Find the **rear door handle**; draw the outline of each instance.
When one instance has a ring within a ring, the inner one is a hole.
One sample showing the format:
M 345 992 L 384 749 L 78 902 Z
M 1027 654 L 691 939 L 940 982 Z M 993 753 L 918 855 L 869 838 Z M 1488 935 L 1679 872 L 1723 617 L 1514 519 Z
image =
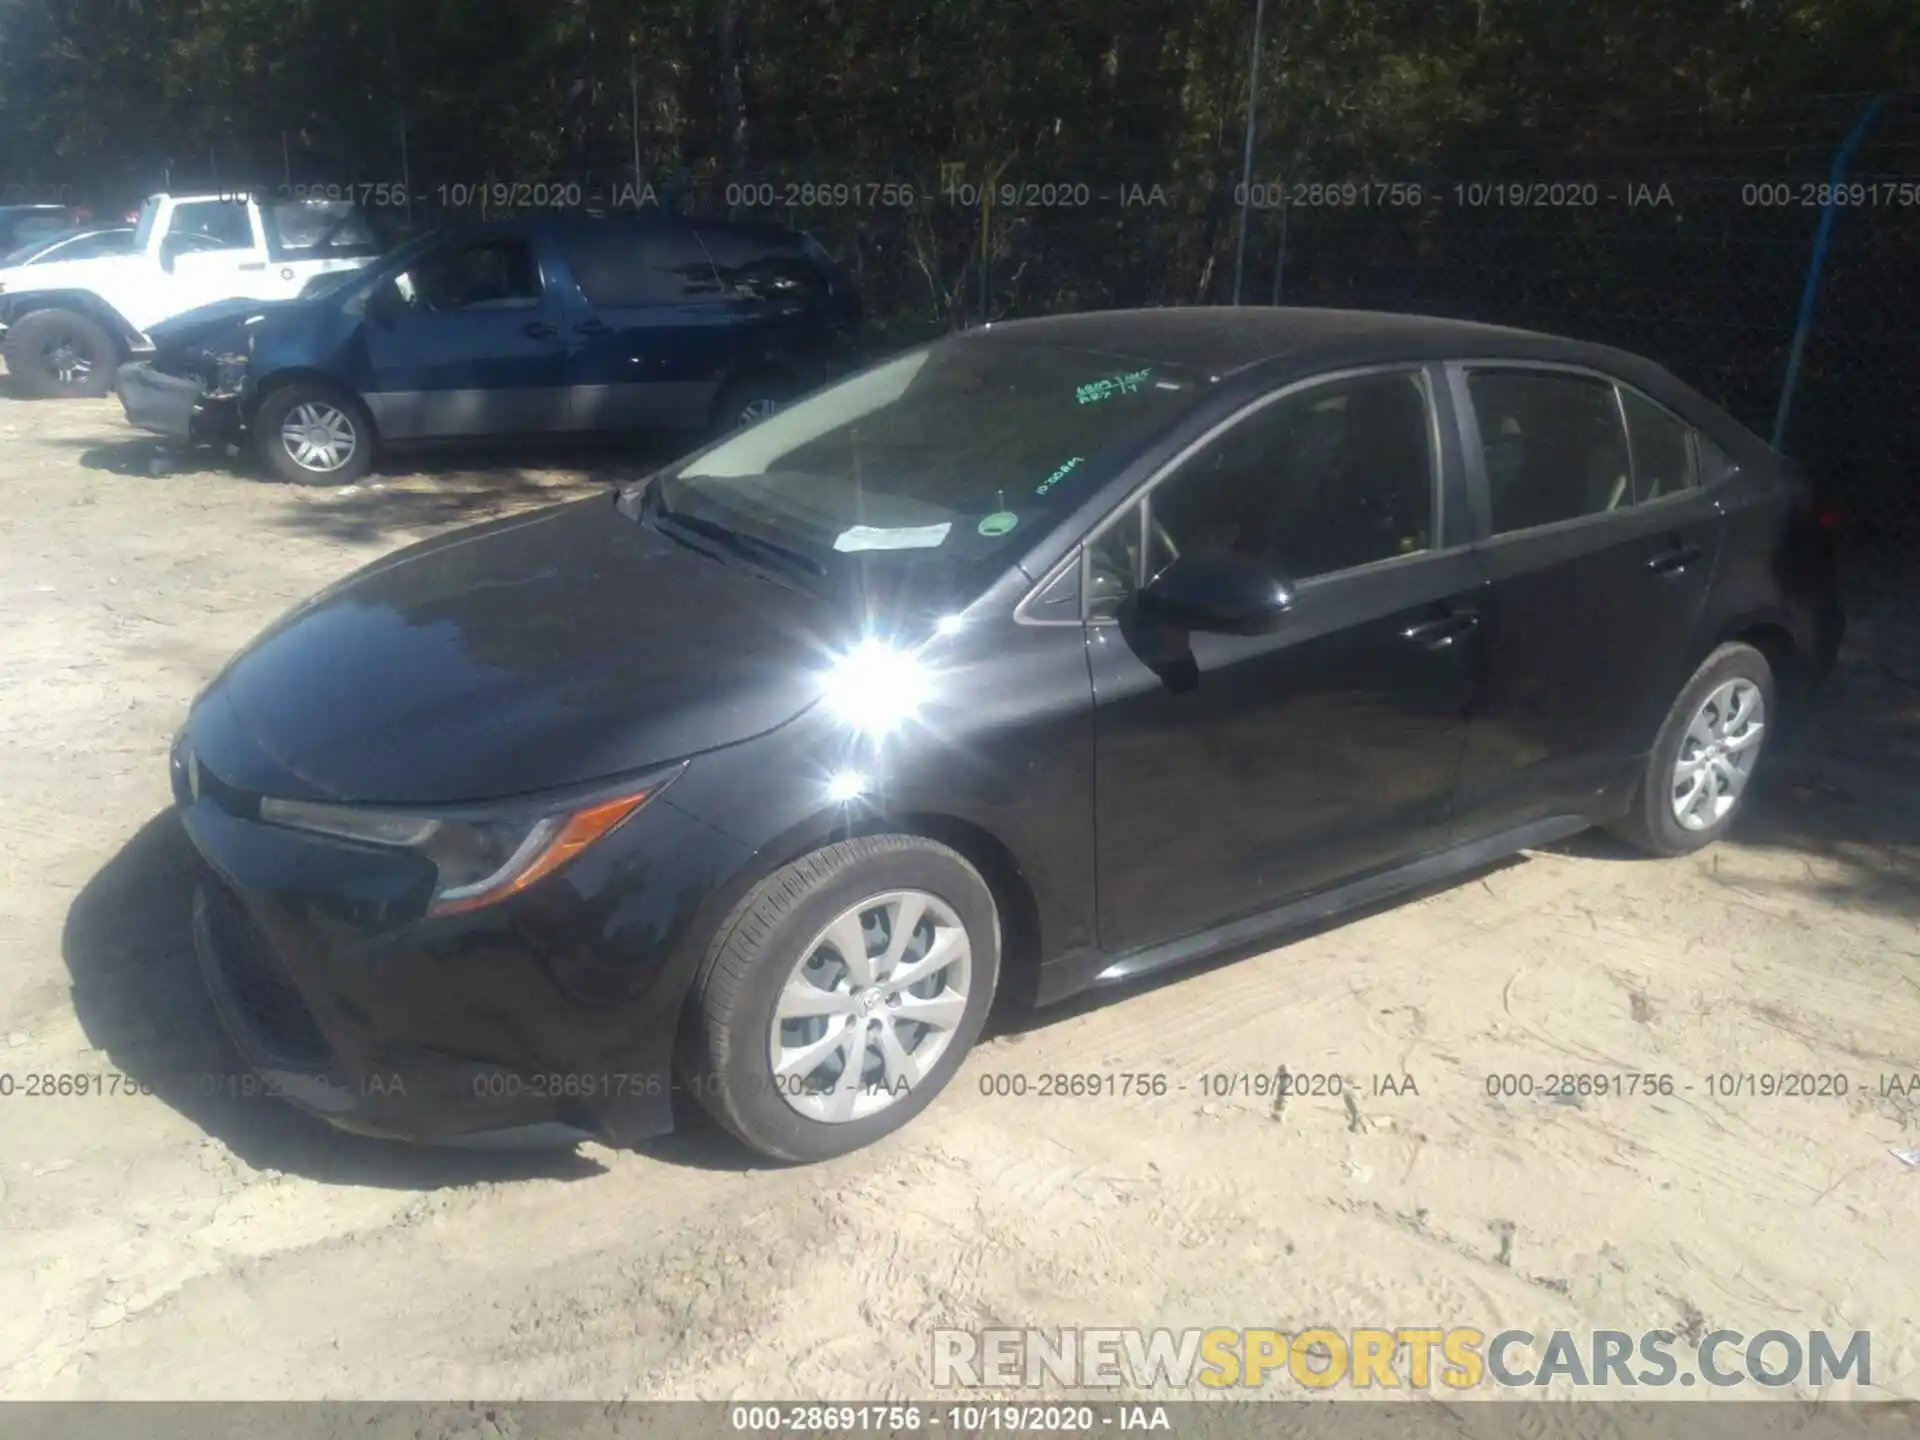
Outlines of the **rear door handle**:
M 526 324 L 523 328 L 523 333 L 534 338 L 550 338 L 558 333 L 557 327 L 544 321 L 534 321 Z
M 1659 575 L 1678 574 L 1702 558 L 1704 551 L 1699 545 L 1688 543 L 1646 561 L 1646 570 Z
M 596 318 L 592 318 L 576 324 L 574 328 L 577 333 L 592 335 L 597 335 L 607 333 L 611 327 L 605 322 Z
M 1480 623 L 1479 614 L 1471 612 L 1456 612 L 1431 621 L 1413 625 L 1403 630 L 1403 639 L 1434 649 L 1447 648 L 1474 631 Z
M 241 271 L 255 272 L 264 271 L 267 267 L 265 262 L 241 262 L 237 268 Z

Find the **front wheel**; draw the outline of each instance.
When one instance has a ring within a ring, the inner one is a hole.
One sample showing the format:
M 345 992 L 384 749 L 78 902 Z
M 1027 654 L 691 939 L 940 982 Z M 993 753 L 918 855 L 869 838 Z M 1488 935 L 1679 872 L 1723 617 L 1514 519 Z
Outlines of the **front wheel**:
M 1765 743 L 1774 710 L 1775 680 L 1771 665 L 1758 649 L 1743 643 L 1729 643 L 1709 654 L 1673 704 L 1651 752 L 1628 814 L 1614 828 L 1633 844 L 1656 855 L 1675 856 L 1698 850 L 1720 839 L 1730 828 L 1743 803 Z
M 920 837 L 885 835 L 844 841 L 813 852 L 767 878 L 743 900 L 719 931 L 697 994 L 702 1045 L 684 1082 L 733 1135 L 764 1155 L 787 1161 L 819 1160 L 860 1148 L 907 1124 L 948 1084 L 983 1027 L 998 979 L 1001 926 L 992 893 L 976 869 L 953 849 Z
M 269 394 L 256 411 L 252 427 L 260 459 L 279 478 L 290 483 L 314 486 L 336 486 L 354 483 L 368 473 L 373 459 L 374 437 L 371 417 L 360 402 L 339 389 L 316 382 L 297 381 Z
M 9 371 L 22 394 L 30 398 L 95 398 L 112 392 L 120 350 L 107 330 L 88 316 L 68 310 L 48 309 L 29 313 L 13 325 L 7 336 L 5 355 Z

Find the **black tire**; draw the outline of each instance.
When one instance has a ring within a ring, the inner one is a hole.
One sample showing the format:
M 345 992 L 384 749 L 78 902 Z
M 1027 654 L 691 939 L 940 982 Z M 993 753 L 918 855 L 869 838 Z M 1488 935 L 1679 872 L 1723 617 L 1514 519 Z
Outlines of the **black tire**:
M 750 422 L 750 412 L 757 407 L 771 406 L 778 410 L 792 398 L 792 386 L 784 377 L 775 372 L 760 372 L 729 383 L 716 399 L 710 419 L 710 432 L 715 438 L 730 433 Z
M 1766 657 L 1754 647 L 1738 642 L 1721 645 L 1704 661 L 1684 687 L 1666 716 L 1636 788 L 1628 814 L 1608 828 L 1650 854 L 1670 857 L 1694 852 L 1722 838 L 1741 812 L 1752 789 L 1752 771 L 1724 813 L 1697 830 L 1683 826 L 1675 813 L 1675 768 L 1688 741 L 1688 728 L 1709 697 L 1727 683 L 1741 679 L 1757 687 L 1763 704 L 1759 737 L 1754 745 L 1752 767 L 1757 768 L 1771 730 L 1779 724 L 1774 672 Z
M 112 393 L 122 350 L 107 329 L 84 314 L 64 309 L 45 309 L 29 313 L 11 327 L 7 335 L 6 361 L 19 393 L 30 398 L 98 398 Z M 76 378 L 63 378 L 63 368 L 77 363 L 86 369 Z
M 372 416 L 358 399 L 341 388 L 317 381 L 297 380 L 269 393 L 259 406 L 251 423 L 253 445 L 261 463 L 283 482 L 308 486 L 342 486 L 355 483 L 366 475 L 373 464 L 376 436 Z M 339 415 L 351 429 L 354 447 L 345 462 L 329 469 L 302 463 L 288 447 L 282 429 L 297 409 L 309 405 L 316 406 L 316 416 Z
M 779 1161 L 816 1161 L 858 1149 L 904 1126 L 933 1100 L 963 1062 L 986 1020 L 999 974 L 1000 922 L 992 892 L 973 865 L 949 847 L 916 836 L 882 835 L 849 840 L 816 850 L 771 875 L 746 896 L 719 928 L 695 992 L 698 1034 L 682 1079 L 719 1123 L 750 1148 Z M 810 941 L 846 910 L 869 897 L 896 890 L 921 890 L 946 906 L 965 928 L 972 956 L 965 1007 L 946 1047 L 923 1077 L 874 1114 L 834 1123 L 802 1115 L 776 1085 L 769 1048 L 777 1001 Z

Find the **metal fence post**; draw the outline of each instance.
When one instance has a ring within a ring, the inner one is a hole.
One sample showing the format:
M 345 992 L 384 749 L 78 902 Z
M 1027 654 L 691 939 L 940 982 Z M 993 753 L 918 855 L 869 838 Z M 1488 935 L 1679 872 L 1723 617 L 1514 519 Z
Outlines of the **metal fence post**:
M 1256 131 L 1257 104 L 1262 32 L 1264 17 L 1264 0 L 1256 0 L 1256 6 L 1249 71 L 1246 130 L 1244 143 L 1240 207 L 1232 302 L 1237 307 L 1241 300 Z
M 1777 451 L 1783 448 L 1792 404 L 1805 347 L 1814 316 L 1821 275 L 1837 212 L 1836 193 L 1858 148 L 1890 98 L 1885 94 L 1875 97 L 1837 149 L 1832 159 L 1828 179 L 1828 199 L 1822 208 L 1815 235 L 1773 429 L 1772 444 Z

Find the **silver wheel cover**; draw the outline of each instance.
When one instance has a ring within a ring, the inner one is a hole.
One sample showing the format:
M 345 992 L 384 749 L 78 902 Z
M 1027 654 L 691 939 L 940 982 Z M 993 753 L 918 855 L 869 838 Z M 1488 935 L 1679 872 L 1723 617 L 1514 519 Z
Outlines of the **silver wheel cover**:
M 1670 802 L 1673 815 L 1682 828 L 1696 832 L 1710 828 L 1731 812 L 1749 781 L 1765 735 L 1765 704 L 1760 688 L 1748 679 L 1736 678 L 1719 685 L 1705 698 L 1686 729 L 1670 779 Z
M 819 1123 L 840 1124 L 874 1115 L 909 1095 L 945 1054 L 965 1015 L 973 976 L 970 935 L 950 905 L 925 891 L 907 890 L 876 894 L 844 909 L 804 948 L 782 987 L 768 1037 L 768 1061 L 776 1090 L 794 1111 Z

